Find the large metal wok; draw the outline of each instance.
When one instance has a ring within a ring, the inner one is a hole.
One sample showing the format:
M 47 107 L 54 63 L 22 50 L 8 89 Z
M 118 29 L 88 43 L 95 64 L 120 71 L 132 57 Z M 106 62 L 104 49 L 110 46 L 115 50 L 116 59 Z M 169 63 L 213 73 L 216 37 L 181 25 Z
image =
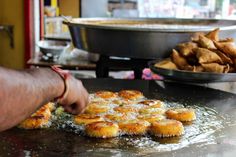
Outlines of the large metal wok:
M 222 123 L 223 128 L 205 137 L 201 133 L 198 137 L 204 137 L 203 139 L 208 139 L 211 135 L 214 141 L 208 141 L 191 144 L 180 149 L 165 152 L 152 149 L 153 145 L 145 142 L 145 140 L 133 145 L 130 145 L 128 138 L 97 139 L 85 137 L 74 133 L 67 132 L 63 130 L 52 130 L 48 129 L 36 130 L 23 130 L 15 128 L 0 133 L 0 156 L 18 157 L 29 156 L 88 156 L 90 157 L 95 156 L 120 156 L 124 157 L 139 156 L 158 156 L 162 157 L 173 156 L 215 156 L 219 157 L 224 156 L 235 156 L 236 150 L 236 127 L 235 123 L 236 119 L 236 95 L 229 93 L 204 87 L 174 83 L 137 80 L 131 80 L 98 79 L 94 80 L 84 80 L 83 82 L 87 89 L 91 92 L 99 90 L 108 90 L 117 91 L 123 89 L 134 89 L 141 90 L 148 98 L 152 98 L 191 105 L 205 106 L 215 110 L 219 116 L 223 116 Z M 154 139 L 156 142 L 165 143 L 165 146 L 171 146 L 171 143 L 178 143 L 178 139 L 172 138 L 170 139 Z M 130 137 L 136 139 L 133 141 L 141 139 L 140 137 Z M 145 149 L 141 146 L 146 144 Z M 205 129 L 204 128 L 195 128 L 198 129 Z M 211 114 L 215 114 L 212 111 Z
M 232 37 L 236 38 L 236 22 L 232 20 L 196 19 L 146 19 L 142 18 L 132 19 L 97 18 L 82 18 L 78 19 L 74 19 L 64 22 L 69 28 L 74 46 L 80 49 L 86 50 L 90 52 L 98 53 L 104 55 L 111 56 L 126 57 L 142 59 L 147 59 L 164 58 L 168 56 L 173 48 L 179 43 L 182 42 L 189 41 L 190 37 L 196 32 L 204 32 L 212 30 L 219 27 L 221 30 L 220 37 L 223 38 L 228 37 Z

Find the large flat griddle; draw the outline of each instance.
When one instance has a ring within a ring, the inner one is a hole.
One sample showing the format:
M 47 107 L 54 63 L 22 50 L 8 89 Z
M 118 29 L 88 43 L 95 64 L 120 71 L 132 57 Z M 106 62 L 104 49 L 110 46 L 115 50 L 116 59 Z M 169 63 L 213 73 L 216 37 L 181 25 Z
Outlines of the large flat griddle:
M 217 90 L 199 86 L 189 85 L 167 82 L 168 83 L 161 82 L 137 80 L 125 80 L 103 79 L 97 79 L 93 80 L 83 80 L 84 84 L 90 92 L 92 92 L 103 89 L 115 91 L 123 89 L 135 89 L 140 90 L 149 98 L 153 98 L 191 105 L 207 106 L 215 110 L 225 117 L 225 128 L 219 130 L 215 137 L 216 143 L 205 145 L 201 143 L 190 145 L 181 149 L 165 152 L 150 152 L 133 147 L 128 145 L 126 140 L 122 140 L 122 138 L 108 139 L 103 140 L 84 137 L 72 133 L 59 130 L 30 130 L 28 131 L 14 128 L 4 132 L 0 133 L 0 156 L 20 157 L 29 155 L 32 156 L 94 156 L 136 156 L 140 155 L 159 156 L 190 156 L 194 157 L 201 156 L 234 156 L 236 152 L 236 127 L 234 121 L 236 121 L 236 95 L 229 93 Z M 233 122 L 229 124 L 230 120 Z

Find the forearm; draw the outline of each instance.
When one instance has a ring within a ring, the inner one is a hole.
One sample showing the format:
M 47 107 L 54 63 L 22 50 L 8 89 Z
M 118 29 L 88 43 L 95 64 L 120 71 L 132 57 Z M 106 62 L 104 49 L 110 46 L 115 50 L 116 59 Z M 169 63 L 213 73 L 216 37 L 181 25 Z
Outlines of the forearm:
M 0 110 L 0 131 L 10 128 L 16 125 L 23 120 L 29 116 L 38 108 L 45 103 L 54 99 L 62 94 L 64 90 L 64 83 L 58 74 L 54 72 L 50 69 L 35 69 L 23 71 L 19 71 L 11 70 L 3 68 L 0 68 Z

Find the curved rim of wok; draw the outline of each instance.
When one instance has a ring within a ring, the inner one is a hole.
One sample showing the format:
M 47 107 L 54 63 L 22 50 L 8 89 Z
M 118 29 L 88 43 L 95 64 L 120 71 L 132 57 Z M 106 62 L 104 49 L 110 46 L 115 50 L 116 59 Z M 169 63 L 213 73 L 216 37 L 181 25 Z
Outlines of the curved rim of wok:
M 189 32 L 191 33 L 203 31 L 205 32 L 207 31 L 211 31 L 216 28 L 220 28 L 220 30 L 236 30 L 236 22 L 235 20 L 225 19 L 224 20 L 218 19 L 183 19 L 163 18 L 75 18 L 71 19 L 68 19 L 62 22 L 65 24 L 69 26 L 77 26 L 83 28 L 105 29 L 112 30 L 136 31 L 141 31 L 160 32 L 167 33 L 169 32 L 174 33 Z M 192 25 L 207 26 L 202 28 L 201 27 L 197 27 L 186 29 L 180 27 L 178 28 L 170 28 L 166 27 L 160 28 L 141 27 L 133 26 L 135 27 L 129 26 L 120 26 L 123 24 L 121 23 L 126 24 L 125 22 L 131 23 L 132 22 L 141 22 L 141 24 L 155 24 L 176 25 Z M 107 24 L 105 23 L 110 23 L 111 25 Z

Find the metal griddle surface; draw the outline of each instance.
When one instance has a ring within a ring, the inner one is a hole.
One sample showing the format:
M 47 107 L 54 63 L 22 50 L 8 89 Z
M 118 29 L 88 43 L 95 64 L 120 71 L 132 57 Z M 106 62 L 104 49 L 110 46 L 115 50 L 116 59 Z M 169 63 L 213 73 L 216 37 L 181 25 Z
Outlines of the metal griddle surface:
M 133 156 L 140 155 L 138 148 L 128 147 L 124 140 L 116 139 L 104 139 L 106 140 L 88 138 L 60 130 L 22 130 L 14 128 L 7 131 L 0 133 L 0 156 L 10 156 L 14 157 L 29 156 Z M 236 121 L 236 95 L 229 93 L 204 87 L 174 83 L 165 83 L 161 82 L 137 80 L 133 81 L 127 80 L 99 79 L 93 80 L 84 80 L 84 84 L 90 92 L 92 92 L 103 89 L 117 91 L 123 89 L 135 89 L 140 90 L 149 98 L 155 98 L 174 102 L 185 103 L 189 105 L 205 105 L 218 111 L 220 115 L 225 115 L 233 121 Z M 223 129 L 217 138 L 217 144 L 211 144 L 202 146 L 199 144 L 190 145 L 178 150 L 166 152 L 151 152 L 146 155 L 153 156 L 211 156 L 234 156 L 236 153 L 236 126 L 232 124 L 224 128 Z

